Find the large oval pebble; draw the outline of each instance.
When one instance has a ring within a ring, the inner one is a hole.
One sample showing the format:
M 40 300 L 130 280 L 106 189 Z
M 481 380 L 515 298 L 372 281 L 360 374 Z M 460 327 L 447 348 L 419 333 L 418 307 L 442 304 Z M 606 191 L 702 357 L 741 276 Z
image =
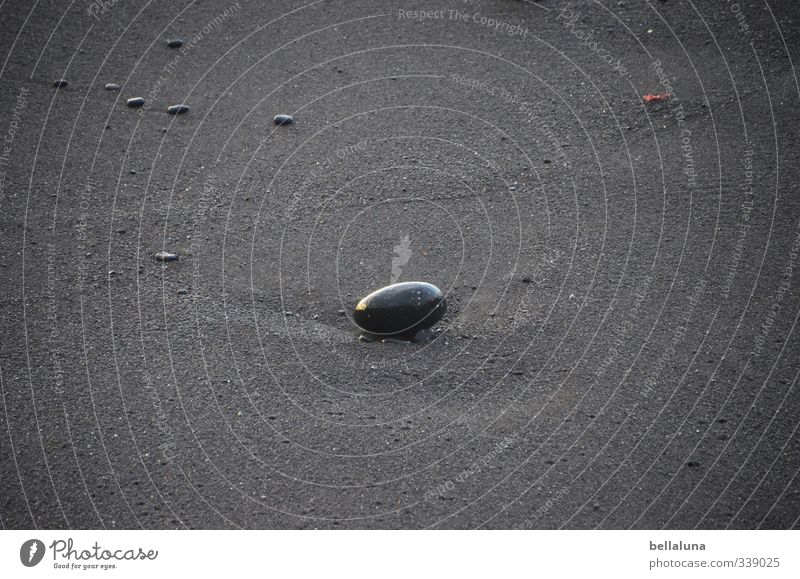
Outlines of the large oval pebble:
M 363 329 L 372 334 L 381 335 L 399 335 L 410 334 L 432 326 L 442 319 L 446 312 L 446 299 L 439 288 L 431 284 L 423 282 L 404 282 L 391 285 L 378 290 L 363 298 L 357 305 L 354 312 L 354 321 Z

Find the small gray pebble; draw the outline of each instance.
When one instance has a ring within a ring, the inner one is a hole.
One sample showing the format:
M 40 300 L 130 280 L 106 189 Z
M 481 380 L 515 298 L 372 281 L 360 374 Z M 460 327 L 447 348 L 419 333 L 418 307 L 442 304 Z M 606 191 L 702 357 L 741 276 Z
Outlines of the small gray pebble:
M 178 260 L 178 256 L 175 254 L 163 251 L 159 251 L 159 252 L 155 254 L 155 259 L 159 261 L 165 262 Z
M 274 117 L 274 123 L 277 125 L 286 125 L 291 124 L 295 121 L 292 116 L 284 114 L 279 114 Z
M 138 108 L 144 106 L 145 102 L 145 99 L 141 97 L 135 97 L 133 98 L 129 98 L 126 103 L 128 107 L 134 108 Z
M 68 85 L 68 81 L 64 79 L 58 79 L 53 82 L 53 86 L 56 88 L 60 88 L 65 87 Z
M 108 83 L 104 86 L 105 90 L 114 91 L 120 90 L 120 85 L 115 83 Z
M 185 288 L 180 288 L 182 289 L 179 289 L 175 292 L 179 295 L 185 295 L 189 293 L 189 290 Z
M 168 39 L 167 42 L 168 47 L 173 48 L 179 48 L 183 46 L 184 44 L 184 40 L 179 38 L 176 38 L 172 39 Z
M 170 114 L 174 115 L 187 113 L 190 110 L 188 106 L 184 104 L 171 105 L 173 106 L 168 107 L 167 112 Z

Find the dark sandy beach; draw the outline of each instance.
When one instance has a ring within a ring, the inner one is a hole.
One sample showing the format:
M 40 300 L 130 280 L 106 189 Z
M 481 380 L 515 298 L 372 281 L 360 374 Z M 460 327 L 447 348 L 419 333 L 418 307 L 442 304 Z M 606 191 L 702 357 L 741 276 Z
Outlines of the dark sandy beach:
M 376 0 L 115 2 L 4 2 L 0 7 L 0 386 L 0 523 L 3 528 L 645 528 L 650 529 L 797 528 L 800 515 L 800 343 L 796 326 L 800 312 L 800 81 L 800 5 L 792 0 L 689 1 L 505 0 L 384 2 Z M 361 341 L 351 311 L 361 297 L 394 281 L 430 281 L 445 292 L 449 311 L 426 343 Z M 276 114 L 293 115 L 294 124 L 275 125 Z M 183 115 L 166 113 L 176 103 L 189 106 Z M 178 256 L 173 262 L 155 259 L 161 250 Z M 125 105 L 134 96 L 145 99 L 140 109 Z

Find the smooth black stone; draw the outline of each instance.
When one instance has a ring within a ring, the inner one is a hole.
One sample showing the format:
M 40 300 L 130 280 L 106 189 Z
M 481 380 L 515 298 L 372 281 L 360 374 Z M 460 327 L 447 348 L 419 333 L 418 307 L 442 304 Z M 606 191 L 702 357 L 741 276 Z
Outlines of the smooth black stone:
M 413 335 L 418 331 L 432 326 L 442 319 L 446 312 L 446 300 L 440 289 L 431 284 L 420 282 L 404 282 L 385 287 L 370 294 L 361 300 L 356 307 L 353 316 L 354 321 L 363 329 L 372 334 L 380 336 L 401 335 Z
M 58 79 L 53 82 L 53 86 L 56 88 L 60 88 L 65 87 L 68 85 L 68 81 L 64 79 Z
M 176 105 L 168 106 L 168 113 L 174 115 L 187 113 L 190 110 L 188 106 L 184 104 L 180 104 Z
M 120 85 L 115 83 L 108 83 L 104 86 L 105 90 L 113 91 L 120 90 Z
M 274 123 L 277 125 L 291 124 L 295 121 L 292 116 L 284 114 L 279 114 L 274 117 Z
M 183 46 L 184 42 L 184 40 L 179 38 L 174 38 L 176 39 L 169 39 L 167 42 L 168 47 L 173 48 L 179 48 Z
M 144 106 L 145 102 L 145 99 L 141 97 L 135 97 L 127 100 L 127 106 L 133 108 L 138 108 Z

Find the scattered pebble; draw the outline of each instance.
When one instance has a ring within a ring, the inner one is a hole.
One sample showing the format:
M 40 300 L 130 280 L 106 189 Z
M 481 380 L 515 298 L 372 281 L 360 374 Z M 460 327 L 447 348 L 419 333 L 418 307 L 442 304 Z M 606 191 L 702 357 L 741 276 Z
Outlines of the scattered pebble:
M 189 290 L 185 288 L 181 288 L 176 291 L 176 293 L 179 295 L 187 295 L 189 292 Z
M 651 102 L 668 100 L 670 96 L 669 93 L 657 93 L 655 94 L 648 94 L 644 95 L 643 100 L 648 103 Z
M 120 90 L 121 86 L 119 84 L 113 83 L 108 83 L 104 85 L 105 90 L 114 91 Z
M 291 124 L 295 121 L 292 116 L 284 114 L 279 114 L 274 117 L 274 123 L 277 125 Z
M 58 79 L 53 82 L 53 86 L 56 88 L 60 88 L 65 87 L 68 85 L 68 81 L 64 79 Z
M 524 283 L 528 284 L 532 282 L 532 277 L 530 276 L 523 276 L 521 279 L 522 283 Z
M 446 300 L 440 289 L 431 284 L 420 282 L 404 282 L 391 285 L 378 290 L 363 298 L 356 306 L 353 317 L 355 322 L 363 329 L 372 334 L 379 335 L 412 335 L 418 331 L 432 326 L 442 319 L 446 312 Z
M 188 106 L 184 104 L 171 105 L 173 106 L 168 107 L 167 112 L 170 114 L 174 115 L 187 113 L 190 110 Z
M 145 102 L 145 99 L 141 97 L 135 97 L 133 98 L 129 98 L 126 103 L 128 107 L 134 108 L 138 108 L 144 106 Z
M 178 256 L 175 254 L 163 251 L 159 251 L 159 252 L 155 254 L 155 259 L 159 261 L 165 262 L 174 261 L 178 260 Z
M 184 44 L 184 40 L 179 38 L 175 38 L 173 39 L 169 39 L 167 40 L 167 44 L 169 48 L 179 48 L 183 46 Z
M 687 466 L 691 468 L 695 468 L 700 466 L 700 462 L 696 461 L 688 461 L 687 464 Z

